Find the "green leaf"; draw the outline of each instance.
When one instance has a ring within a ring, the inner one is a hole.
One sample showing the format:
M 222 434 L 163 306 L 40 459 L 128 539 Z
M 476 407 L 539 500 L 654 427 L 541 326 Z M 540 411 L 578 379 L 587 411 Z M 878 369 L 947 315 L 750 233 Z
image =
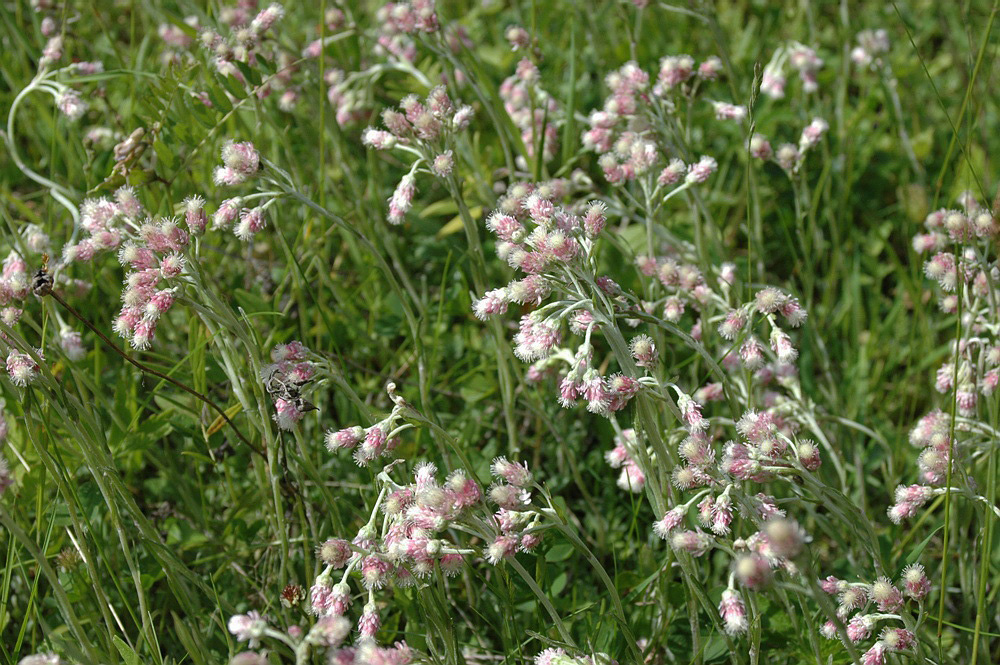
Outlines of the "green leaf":
M 116 635 L 112 637 L 113 642 L 127 665 L 139 665 L 140 662 L 137 654 L 129 645 Z
M 572 556 L 574 549 L 572 545 L 567 543 L 562 543 L 554 546 L 546 553 L 545 557 L 547 562 L 560 562 L 565 560 Z
M 914 549 L 906 559 L 906 565 L 910 565 L 916 562 L 933 537 L 937 534 L 937 532 L 943 529 L 945 525 L 941 525 L 933 531 L 918 545 Z
M 231 111 L 233 107 L 229 99 L 223 90 L 218 85 L 208 85 L 206 91 L 210 101 L 212 102 L 213 106 L 223 113 L 227 113 Z
M 237 60 L 233 62 L 249 83 L 256 87 L 261 84 L 260 72 L 243 62 Z
M 172 170 L 176 163 L 175 157 L 172 151 L 166 146 L 162 140 L 158 139 L 153 142 L 153 148 L 160 162 L 167 168 Z
M 243 99 L 247 97 L 247 92 L 242 84 L 235 78 L 231 76 L 227 76 L 223 77 L 220 77 L 219 80 L 224 88 L 232 95 L 238 99 Z

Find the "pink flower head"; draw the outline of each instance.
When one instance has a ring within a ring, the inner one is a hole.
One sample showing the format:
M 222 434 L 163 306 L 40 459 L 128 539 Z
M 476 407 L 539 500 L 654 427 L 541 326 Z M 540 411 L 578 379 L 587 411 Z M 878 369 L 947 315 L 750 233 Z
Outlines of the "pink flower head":
M 266 226 L 266 219 L 264 215 L 264 211 L 262 207 L 256 207 L 249 209 L 243 209 L 240 213 L 240 220 L 233 232 L 240 240 L 245 242 L 249 241 Z
M 733 519 L 732 506 L 732 501 L 727 494 L 723 494 L 714 503 L 711 513 L 711 522 L 710 527 L 713 532 L 718 535 L 727 535 L 730 530 L 730 525 Z
M 748 628 L 748 623 L 745 607 L 739 593 L 732 589 L 726 589 L 723 592 L 719 607 L 719 612 L 724 624 L 724 629 L 727 634 L 732 635 L 737 635 L 746 632 Z
M 923 566 L 918 563 L 909 565 L 905 568 L 902 574 L 902 582 L 906 596 L 918 600 L 926 596 L 930 590 L 930 582 L 925 573 Z
M 880 641 L 878 641 L 862 655 L 862 665 L 884 665 L 885 661 L 885 645 Z
M 484 556 L 489 563 L 496 565 L 502 561 L 513 557 L 516 551 L 518 544 L 518 538 L 508 535 L 500 535 L 486 549 Z
M 67 90 L 58 96 L 57 101 L 57 107 L 61 113 L 67 117 L 70 121 L 78 120 L 87 111 L 88 105 L 75 90 Z
M 755 336 L 750 336 L 740 349 L 740 355 L 743 365 L 749 370 L 753 371 L 761 368 L 764 363 L 764 355 L 762 346 Z
M 725 102 L 713 101 L 712 104 L 715 114 L 717 120 L 733 120 L 740 121 L 747 116 L 747 110 L 745 106 L 732 104 Z
M 342 568 L 348 562 L 352 555 L 352 551 L 349 544 L 346 540 L 333 538 L 327 540 L 318 547 L 317 552 L 318 557 L 326 564 L 334 568 Z
M 365 466 L 372 460 L 379 456 L 386 450 L 387 442 L 387 434 L 384 424 L 380 423 L 365 430 L 365 435 L 363 440 L 355 452 L 354 457 L 357 463 L 361 466 Z
M 287 400 L 280 398 L 275 401 L 275 410 L 274 419 L 280 429 L 288 431 L 293 430 L 298 422 L 303 417 L 303 413 L 294 400 Z
M 362 639 L 373 639 L 381 626 L 381 620 L 377 608 L 374 603 L 369 603 L 364 606 L 364 611 L 358 622 L 358 628 L 359 634 Z
M 660 173 L 657 180 L 660 185 L 670 185 L 678 183 L 684 175 L 688 168 L 683 161 L 677 158 L 672 158 L 668 164 Z
M 530 501 L 530 494 L 525 490 L 520 487 L 510 484 L 505 484 L 501 483 L 490 488 L 489 493 L 489 499 L 501 508 L 512 511 L 521 511 L 525 509 Z
M 667 539 L 671 531 L 682 523 L 686 512 L 683 506 L 678 506 L 666 512 L 661 519 L 654 522 L 653 527 L 654 533 L 659 537 L 663 539 Z
M 633 357 L 639 367 L 650 368 L 655 368 L 658 358 L 658 353 L 652 338 L 645 334 L 637 336 L 631 340 L 630 349 Z
M 565 650 L 561 648 L 548 648 L 537 654 L 534 658 L 534 665 L 560 665 L 567 659 Z
M 842 612 L 846 613 L 852 610 L 861 608 L 866 604 L 868 596 L 866 588 L 862 586 L 845 586 L 840 592 L 838 598 L 839 608 Z
M 495 316 L 506 313 L 508 306 L 507 290 L 502 288 L 489 291 L 480 299 L 476 299 L 473 303 L 473 312 L 477 318 L 484 321 Z
M 763 530 L 771 549 L 776 556 L 783 558 L 792 559 L 798 556 L 801 552 L 806 539 L 806 535 L 803 529 L 793 520 L 782 518 L 773 518 L 766 523 Z
M 6 369 L 11 380 L 17 386 L 24 387 L 33 382 L 37 376 L 39 367 L 31 357 L 27 354 L 19 352 L 11 348 L 6 360 Z
M 241 142 L 227 141 L 223 147 L 221 153 L 222 160 L 225 167 L 232 170 L 237 176 L 239 182 L 243 182 L 246 178 L 257 173 L 260 167 L 260 156 L 251 142 Z
M 710 56 L 698 66 L 697 73 L 698 77 L 704 80 L 715 80 L 719 75 L 723 68 L 723 64 L 720 58 L 716 56 Z
M 255 35 L 259 36 L 266 32 L 279 20 L 284 16 L 284 9 L 279 3 L 273 3 L 259 12 L 250 25 L 250 29 Z
M 532 475 L 527 467 L 527 463 L 517 464 L 508 460 L 504 457 L 499 457 L 493 460 L 491 470 L 494 475 L 517 487 L 524 487 L 532 482 Z
M 749 151 L 752 156 L 758 159 L 765 160 L 770 159 L 773 154 L 771 145 L 767 138 L 761 134 L 755 133 L 751 138 L 749 142 Z
M 60 345 L 69 360 L 74 361 L 80 361 L 86 354 L 86 349 L 83 344 L 82 337 L 79 332 L 70 330 L 64 330 L 60 336 Z
M 184 201 L 185 221 L 191 233 L 197 235 L 204 233 L 207 223 L 207 215 L 203 207 L 205 202 L 204 198 L 195 195 L 187 197 Z
M 733 340 L 740 333 L 747 322 L 746 314 L 741 310 L 733 310 L 728 313 L 723 321 L 718 328 L 718 332 L 720 336 L 727 340 Z
M 242 208 L 242 199 L 239 197 L 224 200 L 213 216 L 213 229 L 221 229 L 228 228 L 233 222 L 239 218 L 240 209 Z
M 820 586 L 824 592 L 833 595 L 839 591 L 842 581 L 832 575 L 819 582 Z
M 880 635 L 880 641 L 888 649 L 892 651 L 902 651 L 911 648 L 915 643 L 915 635 L 910 631 L 903 628 L 886 627 Z
M 153 292 L 149 299 L 143 307 L 143 313 L 145 319 L 152 320 L 156 320 L 163 314 L 170 309 L 174 301 L 174 289 L 166 289 Z
M 677 405 L 681 412 L 683 419 L 691 430 L 702 430 L 709 428 L 709 422 L 701 416 L 701 405 L 697 404 L 691 397 L 685 394 L 681 394 L 677 400 Z
M 642 491 L 645 485 L 645 475 L 637 464 L 630 459 L 623 464 L 618 478 L 616 483 L 619 488 L 623 490 L 638 494 Z
M 819 449 L 817 445 L 811 441 L 800 441 L 796 448 L 799 460 L 805 469 L 812 471 L 816 471 L 821 465 L 821 458 Z
M 702 156 L 699 161 L 689 166 L 685 181 L 692 184 L 704 183 L 717 168 L 717 163 L 714 158 L 707 156 Z
M 394 134 L 388 131 L 371 128 L 366 128 L 362 134 L 362 143 L 367 146 L 379 150 L 389 150 L 395 147 L 397 143 L 397 139 Z
M 248 641 L 252 647 L 255 645 L 267 627 L 266 623 L 257 611 L 251 611 L 244 615 L 235 615 L 229 619 L 228 626 L 229 631 L 235 636 L 238 641 Z
M 712 538 L 706 534 L 700 531 L 685 530 L 672 533 L 670 541 L 671 547 L 676 550 L 685 551 L 695 557 L 699 557 L 708 552 L 712 545 Z
M 523 552 L 528 553 L 532 552 L 540 544 L 542 540 L 540 535 L 533 533 L 522 534 L 518 549 Z
M 542 275 L 529 275 L 523 279 L 510 282 L 506 288 L 506 294 L 510 301 L 522 304 L 540 304 L 542 300 L 548 296 L 551 290 L 549 282 Z
M 852 642 L 856 643 L 868 638 L 875 623 L 874 619 L 869 616 L 857 615 L 847 625 L 846 630 L 848 637 Z
M 487 228 L 497 236 L 501 240 L 509 242 L 519 242 L 523 239 L 524 229 L 521 223 L 511 216 L 497 211 L 490 215 L 487 219 L 486 224 Z
M 415 185 L 415 179 L 412 173 L 408 173 L 402 177 L 389 201 L 389 212 L 386 220 L 391 224 L 396 225 L 400 224 L 403 220 L 405 213 L 410 210 L 416 192 Z
M 375 555 L 370 555 L 363 558 L 360 567 L 362 582 L 367 589 L 381 589 L 388 581 L 390 572 L 392 568 L 390 563 Z
M 828 122 L 819 117 L 813 119 L 811 123 L 803 130 L 798 147 L 800 152 L 804 152 L 818 144 L 821 137 L 829 128 Z
M 589 204 L 584 215 L 583 223 L 584 231 L 588 237 L 593 238 L 599 235 L 604 228 L 606 221 L 606 215 L 607 207 L 603 202 L 595 201 Z
M 452 151 L 448 150 L 436 156 L 431 165 L 431 169 L 434 174 L 443 178 L 451 174 L 454 164 L 454 159 Z
M 693 75 L 694 65 L 694 60 L 691 56 L 686 55 L 669 56 L 662 58 L 660 62 L 660 68 L 658 78 L 660 85 L 667 89 L 672 88 L 688 80 Z
M 733 568 L 734 573 L 744 587 L 755 590 L 763 588 L 769 585 L 773 576 L 772 568 L 765 558 L 757 554 L 742 554 L 736 559 Z
M 773 326 L 770 337 L 770 344 L 773 351 L 777 357 L 779 362 L 785 364 L 789 364 L 794 362 L 798 356 L 798 352 L 791 343 L 790 337 L 779 328 Z

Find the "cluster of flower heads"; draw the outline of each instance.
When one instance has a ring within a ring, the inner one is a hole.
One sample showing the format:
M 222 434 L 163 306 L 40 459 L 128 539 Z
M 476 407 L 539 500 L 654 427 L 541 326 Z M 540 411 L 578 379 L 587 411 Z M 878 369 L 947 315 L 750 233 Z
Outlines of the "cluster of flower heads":
M 674 486 L 682 492 L 695 492 L 691 497 L 671 508 L 654 525 L 655 534 L 670 541 L 673 547 L 701 555 L 712 545 L 712 537 L 701 532 L 701 527 L 706 527 L 718 537 L 730 535 L 735 508 L 752 520 L 769 519 L 783 514 L 773 497 L 753 491 L 752 486 L 795 475 L 798 469 L 814 471 L 821 465 L 820 453 L 815 443 L 807 439 L 793 440 L 797 424 L 772 412 L 747 411 L 735 425 L 740 437 L 726 441 L 717 451 L 718 435 L 713 430 L 708 419 L 702 416 L 699 405 L 678 390 L 678 405 L 684 415 L 687 432 L 677 445 L 678 456 L 682 461 L 673 468 L 672 477 Z M 677 531 L 688 517 L 689 509 L 697 503 L 697 525 L 695 531 Z M 629 449 L 630 440 L 624 438 L 621 442 L 625 453 L 634 458 L 637 451 Z
M 366 128 L 361 138 L 365 145 L 378 150 L 388 150 L 396 148 L 415 156 L 408 173 L 402 177 L 389 201 L 387 220 L 390 224 L 400 224 L 411 207 L 416 193 L 415 174 L 422 168 L 440 178 L 449 177 L 454 166 L 453 146 L 455 133 L 467 129 L 474 113 L 471 107 L 453 102 L 442 85 L 431 90 L 423 102 L 415 95 L 409 95 L 400 102 L 399 110 L 387 109 L 381 114 L 385 129 Z
M 420 34 L 426 35 L 438 32 L 439 28 L 434 0 L 419 0 L 415 2 L 392 2 L 384 4 L 376 13 L 374 31 L 368 36 L 374 44 L 371 54 L 385 59 L 388 64 L 403 62 L 408 69 L 417 58 L 417 45 L 413 38 Z M 336 121 L 342 128 L 365 120 L 372 114 L 370 91 L 363 86 L 358 87 L 353 84 L 363 81 L 370 74 L 383 71 L 380 64 L 374 64 L 359 72 L 349 72 L 336 68 L 331 68 L 324 73 L 329 103 L 334 107 Z M 344 27 L 344 15 L 336 13 L 328 17 L 327 27 L 330 32 L 336 32 Z M 307 57 L 318 57 L 323 47 L 323 40 L 317 40 L 309 44 L 303 53 Z
M 387 465 L 377 476 L 378 497 L 369 518 L 350 541 L 334 537 L 320 544 L 316 555 L 325 566 L 307 592 L 293 584 L 282 591 L 282 603 L 289 607 L 301 604 L 316 620 L 308 632 L 295 625 L 283 633 L 271 628 L 266 620 L 253 611 L 230 618 L 229 631 L 255 649 L 264 637 L 283 641 L 301 654 L 313 648 L 327 648 L 330 662 L 405 665 L 415 656 L 403 641 L 384 648 L 377 641 L 386 604 L 378 600 L 377 591 L 393 587 L 410 587 L 434 575 L 455 576 L 474 558 L 496 565 L 520 552 L 531 552 L 541 543 L 542 513 L 531 506 L 532 473 L 524 466 L 500 457 L 490 467 L 496 482 L 484 492 L 473 476 L 461 469 L 452 471 L 442 482 L 434 464 L 426 462 L 415 465 L 412 482 L 400 485 L 389 474 L 402 459 Z M 276 347 L 276 364 L 286 363 L 285 372 L 294 372 L 295 343 Z M 411 409 L 391 384 L 386 388 L 395 404 L 394 417 L 400 418 Z M 467 546 L 454 540 L 459 533 L 474 534 L 478 540 L 477 546 Z M 360 597 L 364 602 L 355 622 L 349 618 L 351 608 Z M 351 434 L 351 428 L 327 435 L 335 440 Z M 351 633 L 357 635 L 352 646 L 344 645 Z M 247 664 L 260 654 L 247 651 Z
M 807 153 L 818 145 L 823 135 L 829 130 L 829 125 L 824 119 L 816 117 L 803 129 L 797 144 L 788 142 L 780 144 L 776 149 L 772 148 L 771 144 L 767 137 L 759 133 L 755 133 L 750 139 L 748 147 L 752 157 L 764 161 L 772 161 L 789 174 L 798 173 Z
M 784 73 L 786 63 L 797 71 L 802 84 L 803 91 L 807 93 L 815 93 L 818 89 L 817 75 L 824 63 L 814 49 L 797 42 L 793 42 L 778 49 L 763 70 L 760 88 L 761 92 L 773 99 L 780 99 L 784 97 L 787 81 Z
M 77 121 L 85 115 L 89 106 L 79 92 L 58 80 L 58 75 L 62 73 L 81 76 L 86 76 L 100 73 L 105 70 L 102 61 L 80 62 L 71 63 L 60 69 L 50 70 L 64 57 L 64 37 L 58 33 L 58 25 L 52 17 L 45 17 L 41 23 L 42 35 L 49 37 L 38 63 L 41 83 L 39 89 L 51 94 L 60 113 L 71 121 Z
M 329 662 L 344 665 L 406 665 L 414 659 L 410 648 L 402 641 L 390 647 L 382 647 L 372 638 L 361 637 L 351 646 L 344 645 L 353 630 L 350 620 L 343 616 L 332 615 L 320 618 L 306 631 L 299 625 L 291 625 L 283 632 L 271 626 L 268 620 L 253 609 L 245 614 L 231 616 L 227 627 L 238 641 L 245 642 L 250 649 L 256 649 L 265 638 L 281 642 L 293 649 L 297 656 L 306 657 L 314 650 L 329 653 Z M 266 651 L 248 651 L 240 652 L 230 661 L 230 665 L 266 665 L 270 662 Z M 294 599 L 301 594 L 301 588 L 291 584 L 285 591 L 281 600 Z
M 916 638 L 913 632 L 905 627 L 904 614 L 909 615 L 911 602 L 916 602 L 920 611 L 923 599 L 930 592 L 930 583 L 921 564 L 913 564 L 906 567 L 901 574 L 898 586 L 886 577 L 880 577 L 872 583 L 862 582 L 850 582 L 830 576 L 820 582 L 822 590 L 838 599 L 837 615 L 846 625 L 847 638 L 854 643 L 860 643 L 869 639 L 877 632 L 879 624 L 886 624 L 879 634 L 878 638 L 862 656 L 862 665 L 883 665 L 886 661 L 886 655 L 892 653 L 908 653 L 914 645 Z M 837 639 L 837 630 L 833 621 L 828 620 L 820 629 L 821 634 L 828 639 Z
M 863 30 L 856 35 L 857 44 L 850 53 L 851 60 L 859 67 L 864 68 L 879 69 L 884 65 L 881 56 L 889 52 L 890 44 L 887 31 L 883 29 L 876 30 Z
M 117 250 L 118 261 L 127 268 L 122 295 L 122 308 L 114 322 L 115 331 L 137 349 L 148 349 L 154 338 L 158 321 L 172 306 L 183 282 L 182 278 L 192 237 L 204 234 L 208 225 L 208 215 L 204 208 L 205 199 L 194 194 L 182 202 L 183 226 L 177 218 L 151 217 L 147 215 L 133 187 L 124 186 L 115 191 L 113 198 L 86 199 L 80 206 L 80 228 L 85 234 L 81 240 L 63 245 L 62 263 L 87 262 L 105 252 Z M 255 208 L 241 208 L 244 199 L 237 197 L 223 202 L 213 217 L 213 230 L 225 228 L 238 219 L 234 234 L 245 242 L 265 227 L 265 208 L 276 199 Z M 251 143 L 236 143 L 229 141 L 222 150 L 224 165 L 217 170 L 217 179 L 232 184 L 243 182 L 258 170 L 259 155 Z M 71 334 L 63 341 L 67 353 L 75 353 L 76 342 Z
M 221 153 L 223 164 L 215 169 L 213 177 L 217 185 L 233 186 L 241 184 L 256 175 L 260 168 L 260 155 L 251 142 L 241 142 L 227 141 L 223 147 Z
M 11 328 L 16 325 L 22 316 L 24 304 L 30 291 L 30 285 L 27 262 L 16 251 L 12 251 L 4 261 L 0 282 L 0 321 Z M 0 348 L 7 350 L 6 367 L 8 376 L 14 384 L 23 387 L 36 378 L 39 367 L 29 354 L 20 351 L 13 346 L 5 333 L 0 332 Z M 86 353 L 81 334 L 63 323 L 57 314 L 59 325 L 59 342 L 65 356 L 72 361 L 80 360 Z M 21 233 L 25 248 L 36 253 L 46 253 L 49 247 L 49 237 L 35 224 L 27 224 Z M 82 294 L 89 287 L 83 282 L 70 279 L 64 275 L 59 275 L 59 287 L 68 287 Z M 38 356 L 44 358 L 43 350 L 37 349 Z
M 271 62 L 277 72 L 256 87 L 257 98 L 264 99 L 279 91 L 277 107 L 283 111 L 291 111 L 302 96 L 297 87 L 291 85 L 296 68 L 294 54 L 281 48 L 277 39 L 268 39 L 268 33 L 284 17 L 284 8 L 276 2 L 260 9 L 257 0 L 239 0 L 235 5 L 221 7 L 217 15 L 219 30 L 203 26 L 197 16 L 191 15 L 184 18 L 183 25 L 164 23 L 159 26 L 158 35 L 165 47 L 160 53 L 160 61 L 164 67 L 196 62 L 194 46 L 201 46 L 208 55 L 213 69 L 221 76 L 231 76 L 243 85 L 248 85 L 242 67 L 256 68 L 262 60 Z M 191 92 L 193 96 L 210 108 L 214 105 L 207 92 Z
M 1000 339 L 996 331 L 1000 314 L 994 292 L 1000 273 L 992 247 L 1000 230 L 994 212 L 978 203 L 973 193 L 966 192 L 959 196 L 960 209 L 942 209 L 929 213 L 924 222 L 926 232 L 914 235 L 912 248 L 919 254 L 932 254 L 924 263 L 924 274 L 940 288 L 938 304 L 943 313 L 952 314 L 963 311 L 962 336 L 951 344 L 951 352 L 935 374 L 934 386 L 956 410 L 955 418 L 940 409 L 934 409 L 919 419 L 908 434 L 910 443 L 921 450 L 918 459 L 919 484 L 897 486 L 894 503 L 889 509 L 889 517 L 896 523 L 914 517 L 933 496 L 949 491 L 945 486 L 950 470 L 960 489 L 974 490 L 971 480 L 965 479 L 960 462 L 985 434 L 980 419 L 982 399 L 993 395 L 1000 383 Z
M 504 104 L 505 109 L 516 127 L 521 131 L 521 137 L 528 157 L 534 157 L 539 143 L 542 147 L 542 157 L 545 162 L 555 158 L 558 147 L 558 129 L 554 121 L 559 109 L 557 102 L 539 85 L 540 75 L 538 68 L 529 58 L 523 58 L 517 63 L 515 74 L 506 78 L 499 87 L 499 94 Z
M 389 456 L 401 442 L 397 435 L 409 427 L 402 418 L 403 406 L 395 405 L 388 416 L 368 428 L 363 428 L 356 425 L 337 430 L 327 430 L 325 437 L 325 446 L 332 452 L 339 450 L 353 450 L 353 457 L 358 466 L 366 466 L 374 460 L 383 457 Z
M 747 538 L 735 538 L 730 546 L 736 553 L 727 587 L 722 593 L 718 608 L 724 631 L 733 636 L 746 633 L 749 627 L 744 594 L 763 590 L 773 582 L 776 570 L 783 570 L 790 576 L 800 576 L 795 560 L 802 552 L 809 537 L 794 520 L 786 519 L 783 511 L 776 508 L 771 498 L 761 495 L 754 497 L 742 497 L 740 510 L 746 505 L 752 505 L 754 514 L 752 521 L 760 528 Z M 673 509 L 654 527 L 658 534 L 669 534 L 671 546 L 676 550 L 698 558 L 713 547 L 713 538 L 700 530 L 676 530 L 672 523 L 679 523 L 691 502 L 686 506 Z M 713 523 L 716 532 L 729 529 L 728 522 L 732 519 L 733 501 L 728 499 L 722 506 L 712 502 L 699 504 L 698 511 L 703 523 Z M 736 588 L 737 581 L 743 588 L 743 592 Z
M 117 250 L 119 262 L 128 269 L 122 293 L 122 308 L 114 323 L 115 331 L 137 349 L 147 349 L 153 341 L 158 321 L 173 305 L 177 291 L 177 278 L 183 271 L 186 260 L 184 253 L 190 241 L 190 234 L 173 218 L 148 218 L 133 188 L 126 186 L 116 190 L 114 198 L 87 199 L 80 207 L 80 225 L 87 237 L 74 244 L 63 246 L 63 261 L 67 263 L 90 261 L 103 252 Z
M 620 410 L 641 388 L 635 380 L 620 374 L 605 378 L 594 367 L 591 334 L 601 326 L 582 295 L 577 294 L 576 303 L 561 300 L 540 305 L 552 292 L 567 289 L 577 279 L 593 279 L 592 254 L 594 242 L 606 225 L 606 206 L 600 202 L 589 202 L 577 213 L 552 203 L 566 193 L 566 183 L 557 181 L 536 186 L 525 183 L 515 184 L 502 199 L 499 208 L 487 219 L 486 226 L 497 238 L 497 254 L 513 267 L 525 273 L 525 277 L 488 292 L 474 302 L 473 311 L 481 319 L 504 314 L 511 302 L 536 308 L 521 318 L 515 341 L 515 353 L 522 361 L 535 363 L 529 373 L 529 379 L 539 379 L 554 370 L 554 363 L 562 361 L 571 366 L 560 387 L 560 403 L 570 407 L 583 397 L 592 412 L 608 413 Z M 605 296 L 619 302 L 622 311 L 633 305 L 626 302 L 619 286 L 610 277 L 596 277 L 595 283 Z M 571 332 L 583 335 L 585 339 L 575 352 L 558 348 L 563 338 L 562 325 L 568 323 Z
M 942 292 L 939 304 L 943 312 L 953 313 L 958 310 L 960 284 L 971 293 L 970 304 L 987 302 L 990 297 L 990 286 L 1000 275 L 1000 271 L 989 256 L 987 243 L 995 238 L 1000 232 L 1000 225 L 991 210 L 979 204 L 973 195 L 966 193 L 960 197 L 961 209 L 941 209 L 928 214 L 924 223 L 927 232 L 915 234 L 912 243 L 914 250 L 921 254 L 935 252 L 924 264 L 924 272 L 927 277 L 937 282 Z M 995 308 L 976 313 L 977 317 L 973 322 L 981 326 L 995 321 Z M 948 251 L 949 243 L 965 243 L 961 251 Z
M 301 391 L 315 376 L 315 364 L 309 360 L 310 352 L 301 342 L 293 341 L 286 344 L 278 344 L 271 351 L 270 356 L 271 362 L 263 366 L 260 371 L 261 378 L 267 391 L 274 401 L 275 412 L 274 419 L 281 430 L 293 430 L 306 412 L 315 408 L 301 397 Z
M 233 228 L 234 235 L 242 241 L 248 242 L 267 225 L 266 209 L 277 199 L 272 198 L 263 204 L 250 207 L 245 206 L 254 196 L 237 196 L 223 201 L 212 217 L 212 230 L 219 230 Z M 261 168 L 260 155 L 252 143 L 227 141 L 220 152 L 224 164 L 215 169 L 214 178 L 217 185 L 232 186 L 243 184 L 258 174 Z M 185 201 L 185 213 L 190 222 L 192 217 L 198 220 L 203 231 L 208 218 L 199 212 L 204 201 L 198 196 Z
M 279 3 L 273 3 L 258 12 L 251 19 L 251 13 L 258 3 L 254 0 L 242 0 L 234 7 L 227 7 L 220 18 L 230 26 L 229 36 L 224 36 L 212 29 L 206 28 L 200 31 L 198 38 L 201 45 L 211 54 L 213 65 L 222 76 L 231 76 L 242 82 L 246 83 L 243 75 L 236 63 L 243 63 L 250 66 L 254 65 L 258 57 L 264 57 L 260 50 L 261 44 L 266 34 L 284 15 L 284 9 Z M 167 40 L 173 37 L 174 33 L 168 29 L 166 33 Z M 190 42 L 182 38 L 179 45 L 187 46 Z
M 439 30 L 440 26 L 436 12 L 436 0 L 408 0 L 410 1 L 392 2 L 386 3 L 376 13 L 376 20 L 380 25 L 383 32 L 386 36 L 401 35 L 411 35 L 419 33 L 433 33 Z
M 677 99 L 693 99 L 700 82 L 714 80 L 719 76 L 723 63 L 713 56 L 697 66 L 689 55 L 664 57 L 661 61 L 657 82 L 650 88 L 650 76 L 634 62 L 629 62 L 607 76 L 605 82 L 611 91 L 601 110 L 592 111 L 588 119 L 590 128 L 584 131 L 582 141 L 585 148 L 599 154 L 598 162 L 608 182 L 615 184 L 634 180 L 645 174 L 656 175 L 656 183 L 659 187 L 685 182 L 689 184 L 704 182 L 716 167 L 715 159 L 703 156 L 696 163 L 686 164 L 676 156 L 668 161 L 662 158 L 671 148 L 661 144 L 659 134 L 654 128 L 659 117 L 674 112 Z M 745 108 L 721 102 L 711 102 L 719 118 L 740 119 L 745 115 Z

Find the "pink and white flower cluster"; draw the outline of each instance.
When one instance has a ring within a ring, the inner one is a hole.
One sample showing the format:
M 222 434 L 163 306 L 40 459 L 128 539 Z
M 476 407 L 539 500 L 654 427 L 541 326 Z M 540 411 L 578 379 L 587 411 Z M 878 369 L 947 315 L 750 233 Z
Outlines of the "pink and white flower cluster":
M 932 254 L 924 263 L 924 275 L 937 283 L 939 308 L 946 314 L 962 313 L 961 337 L 951 342 L 951 352 L 935 373 L 934 386 L 949 410 L 954 406 L 955 416 L 938 408 L 924 415 L 910 430 L 909 442 L 921 450 L 917 462 L 920 484 L 898 486 L 895 491 L 895 502 L 888 510 L 889 518 L 897 523 L 915 516 L 932 497 L 954 490 L 998 509 L 978 494 L 975 483 L 962 464 L 980 447 L 992 445 L 993 435 L 982 406 L 995 392 L 1000 380 L 1000 338 L 997 325 L 1000 317 L 995 291 L 1000 276 L 994 246 L 1000 228 L 994 211 L 980 204 L 970 192 L 959 196 L 959 208 L 936 210 L 927 215 L 924 222 L 925 232 L 914 235 L 912 247 L 919 254 Z M 953 487 L 945 487 L 950 475 Z
M 683 55 L 666 57 L 661 60 L 657 83 L 650 88 L 650 76 L 634 62 L 629 62 L 607 76 L 604 83 L 612 90 L 601 110 L 594 110 L 587 119 L 591 127 L 583 132 L 582 140 L 585 148 L 599 154 L 598 162 L 608 183 L 619 184 L 640 179 L 649 180 L 657 189 L 679 183 L 703 183 L 716 168 L 715 160 L 707 155 L 689 164 L 680 159 L 681 149 L 669 141 L 666 134 L 655 129 L 663 124 L 663 117 L 672 115 L 680 101 L 692 101 L 702 82 L 713 80 L 719 76 L 722 66 L 718 58 L 710 58 L 697 67 L 693 58 Z M 746 109 L 722 102 L 713 102 L 717 116 L 726 119 L 741 119 Z
M 422 101 L 415 95 L 409 95 L 400 102 L 399 110 L 387 109 L 381 114 L 385 130 L 369 127 L 362 133 L 362 143 L 377 150 L 390 150 L 396 148 L 417 157 L 411 164 L 409 172 L 402 177 L 389 201 L 388 222 L 395 225 L 400 224 L 411 207 L 416 193 L 415 175 L 421 168 L 440 178 L 449 178 L 454 166 L 454 150 L 455 134 L 467 128 L 473 116 L 472 108 L 453 101 L 443 86 L 438 86 Z
M 915 635 L 907 626 L 911 626 L 912 603 L 917 605 L 916 613 L 922 612 L 923 600 L 932 588 L 921 564 L 913 564 L 906 567 L 901 574 L 898 586 L 885 576 L 880 577 L 873 582 L 848 582 L 830 575 L 819 583 L 824 591 L 837 599 L 837 617 L 846 624 L 846 637 L 855 644 L 869 639 L 877 632 L 880 623 L 888 623 L 879 634 L 879 639 L 863 654 L 862 661 L 865 665 L 881 665 L 886 662 L 886 654 L 891 653 L 909 652 L 915 643 Z M 828 620 L 820 629 L 821 635 L 834 640 L 838 634 L 835 624 Z

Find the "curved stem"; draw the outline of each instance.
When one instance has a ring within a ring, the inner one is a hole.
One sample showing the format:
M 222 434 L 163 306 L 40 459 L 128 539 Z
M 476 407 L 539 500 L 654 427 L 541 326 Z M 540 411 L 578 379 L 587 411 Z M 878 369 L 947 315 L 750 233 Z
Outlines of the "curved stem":
M 157 377 L 181 389 L 200 400 L 217 412 L 236 434 L 238 438 L 254 452 L 262 457 L 266 457 L 263 451 L 246 437 L 235 425 L 223 409 L 208 397 L 196 391 L 185 384 L 140 362 L 127 354 L 116 344 L 105 335 L 93 324 L 53 290 L 49 292 L 53 299 L 66 309 L 73 316 L 78 319 L 118 355 L 128 362 L 142 371 Z

